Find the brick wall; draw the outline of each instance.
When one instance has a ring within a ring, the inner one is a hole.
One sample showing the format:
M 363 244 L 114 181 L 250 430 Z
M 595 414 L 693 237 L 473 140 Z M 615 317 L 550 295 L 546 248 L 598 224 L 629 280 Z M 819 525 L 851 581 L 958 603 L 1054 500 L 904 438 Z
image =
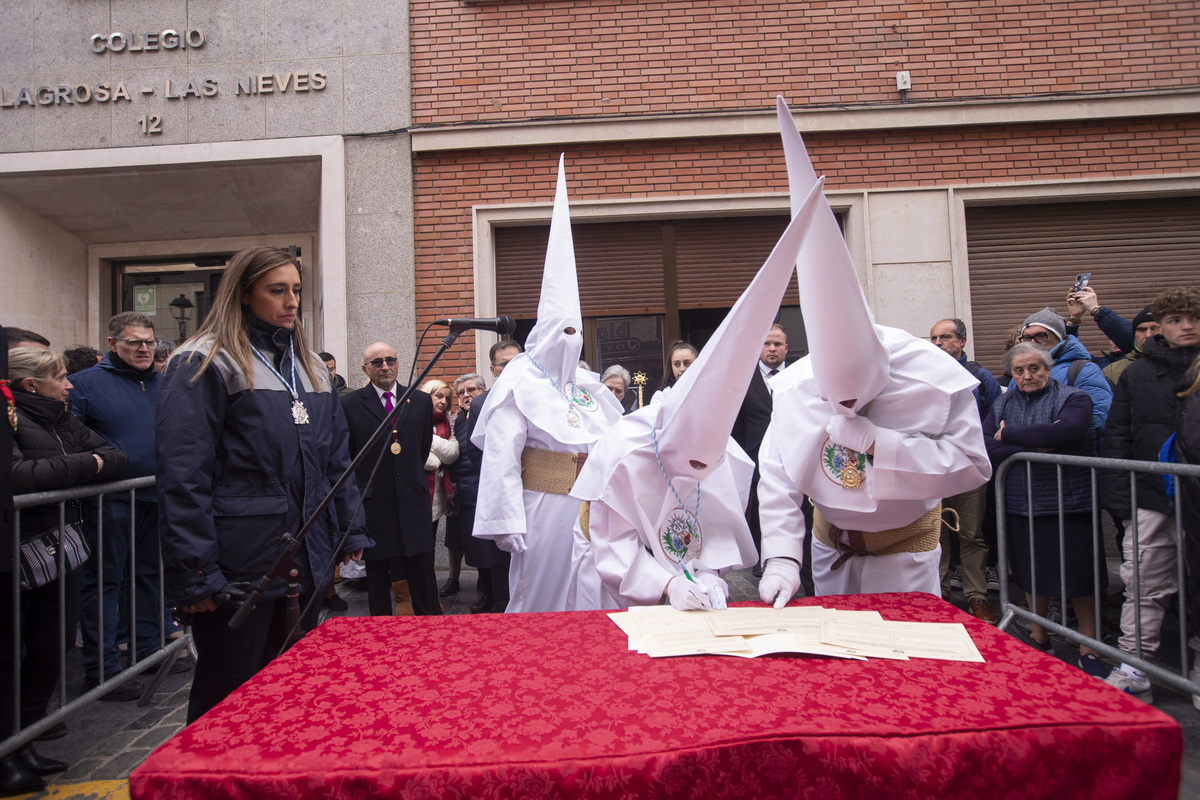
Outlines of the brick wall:
M 776 2 L 745 0 L 523 2 L 465 3 L 460 0 L 411 0 L 413 124 L 519 120 L 547 116 L 705 112 L 771 108 L 775 94 L 783 93 L 794 108 L 810 105 L 897 102 L 893 73 L 909 69 L 913 79 L 912 102 L 1169 89 L 1200 84 L 1200 17 L 1195 0 L 1100 0 L 1068 2 Z
M 827 175 L 827 189 L 850 189 L 1083 179 L 1200 171 L 1200 120 L 1162 119 L 1157 121 L 825 134 L 812 135 L 806 140 L 818 172 Z M 473 316 L 471 206 L 552 201 L 558 148 L 525 148 L 416 156 L 414 163 L 415 236 L 418 330 L 438 316 Z M 776 136 L 739 139 L 666 141 L 566 148 L 568 191 L 572 201 L 607 199 L 783 192 L 787 191 L 782 152 Z M 473 367 L 473 334 L 466 334 L 436 368 L 439 375 L 453 377 Z

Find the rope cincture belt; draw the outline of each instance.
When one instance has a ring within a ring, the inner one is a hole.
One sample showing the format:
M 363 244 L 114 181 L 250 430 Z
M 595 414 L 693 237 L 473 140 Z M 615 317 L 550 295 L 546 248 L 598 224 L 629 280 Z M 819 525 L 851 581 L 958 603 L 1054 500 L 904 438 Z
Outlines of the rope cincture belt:
M 813 536 L 823 544 L 838 551 L 840 555 L 831 566 L 831 570 L 837 570 L 849 559 L 856 556 L 887 555 L 906 552 L 914 553 L 931 551 L 938 545 L 942 526 L 942 506 L 940 501 L 937 506 L 906 526 L 880 532 L 843 531 L 828 521 L 819 510 L 814 508 Z M 841 542 L 842 532 L 847 534 L 848 545 Z
M 582 501 L 578 517 L 578 522 L 582 533 L 587 541 L 591 542 L 590 531 L 590 501 Z
M 527 490 L 564 495 L 569 494 L 573 485 L 587 458 L 587 453 L 556 452 L 529 447 L 524 447 L 521 458 L 523 487 Z

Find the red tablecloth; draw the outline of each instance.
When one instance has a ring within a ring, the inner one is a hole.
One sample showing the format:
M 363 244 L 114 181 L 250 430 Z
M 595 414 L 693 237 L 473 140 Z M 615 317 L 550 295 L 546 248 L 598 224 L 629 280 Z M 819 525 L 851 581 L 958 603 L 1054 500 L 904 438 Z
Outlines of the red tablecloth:
M 336 618 L 324 624 L 216 708 L 155 751 L 129 778 L 132 798 L 499 798 L 832 798 L 947 797 L 960 798 L 1176 798 L 1178 793 L 1183 733 L 1171 718 L 927 595 L 893 594 L 821 599 L 826 607 L 879 610 L 886 619 L 965 622 L 986 664 L 922 660 L 857 662 L 790 656 L 749 659 L 715 656 L 657 659 L 626 651 L 626 637 L 600 612 L 412 618 Z

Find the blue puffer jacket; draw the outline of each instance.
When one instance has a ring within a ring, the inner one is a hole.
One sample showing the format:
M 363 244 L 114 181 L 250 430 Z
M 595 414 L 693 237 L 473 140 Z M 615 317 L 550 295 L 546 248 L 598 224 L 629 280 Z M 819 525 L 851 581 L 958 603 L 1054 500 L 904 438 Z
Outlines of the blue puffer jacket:
M 1092 398 L 1092 412 L 1095 428 L 1098 435 L 1103 433 L 1113 396 L 1112 388 L 1099 366 L 1092 362 L 1090 353 L 1075 336 L 1070 335 L 1049 352 L 1055 361 L 1051 370 L 1051 377 L 1056 381 L 1065 385 L 1068 381 L 1068 373 L 1073 362 L 1079 360 L 1086 360 L 1073 386 L 1086 392 Z M 1009 391 L 1015 390 L 1015 382 L 1010 382 Z
M 157 416 L 158 478 L 164 560 L 173 595 L 185 606 L 216 593 L 229 581 L 255 581 L 267 572 L 282 549 L 283 533 L 296 533 L 349 464 L 347 427 L 336 396 L 328 384 L 315 388 L 299 364 L 296 369 L 297 388 L 310 420 L 307 424 L 294 424 L 291 395 L 266 365 L 255 359 L 252 391 L 244 374 L 226 353 L 219 353 L 199 379 L 192 382 L 211 343 L 204 339 L 184 344 L 162 376 Z M 323 515 L 306 539 L 307 561 L 303 585 L 312 589 L 314 570 L 319 578 L 359 502 L 358 488 L 351 479 Z M 261 324 L 252 330 L 251 342 L 290 379 L 289 330 Z M 366 534 L 360 514 L 338 556 L 374 545 Z M 282 595 L 287 587 L 281 579 L 264 594 L 265 599 Z
M 72 413 L 87 427 L 103 436 L 115 448 L 123 451 L 129 456 L 129 465 L 123 477 L 130 478 L 154 475 L 156 470 L 155 414 L 159 380 L 153 366 L 144 371 L 136 370 L 110 351 L 97 365 L 72 375 L 70 379 L 73 386 L 69 396 Z M 154 502 L 156 497 L 154 489 L 144 489 L 137 492 L 138 501 Z M 105 501 L 121 501 L 118 496 Z
M 1092 414 L 1096 432 L 1099 436 L 1104 430 L 1113 395 L 1112 388 L 1100 367 L 1091 361 L 1091 355 L 1079 340 L 1073 336 L 1068 337 L 1050 352 L 1055 361 L 1050 374 L 1055 381 L 1066 384 L 1071 364 L 1077 360 L 1088 360 L 1079 373 L 1074 385 L 1088 394 L 1092 400 Z

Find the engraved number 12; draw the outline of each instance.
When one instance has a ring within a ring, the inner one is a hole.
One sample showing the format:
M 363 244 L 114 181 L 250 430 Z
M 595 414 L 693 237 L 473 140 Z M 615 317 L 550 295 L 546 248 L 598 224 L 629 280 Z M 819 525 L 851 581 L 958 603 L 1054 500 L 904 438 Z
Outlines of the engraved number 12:
M 141 115 L 138 119 L 143 135 L 158 134 L 162 134 L 162 120 L 160 116 L 156 115 Z

